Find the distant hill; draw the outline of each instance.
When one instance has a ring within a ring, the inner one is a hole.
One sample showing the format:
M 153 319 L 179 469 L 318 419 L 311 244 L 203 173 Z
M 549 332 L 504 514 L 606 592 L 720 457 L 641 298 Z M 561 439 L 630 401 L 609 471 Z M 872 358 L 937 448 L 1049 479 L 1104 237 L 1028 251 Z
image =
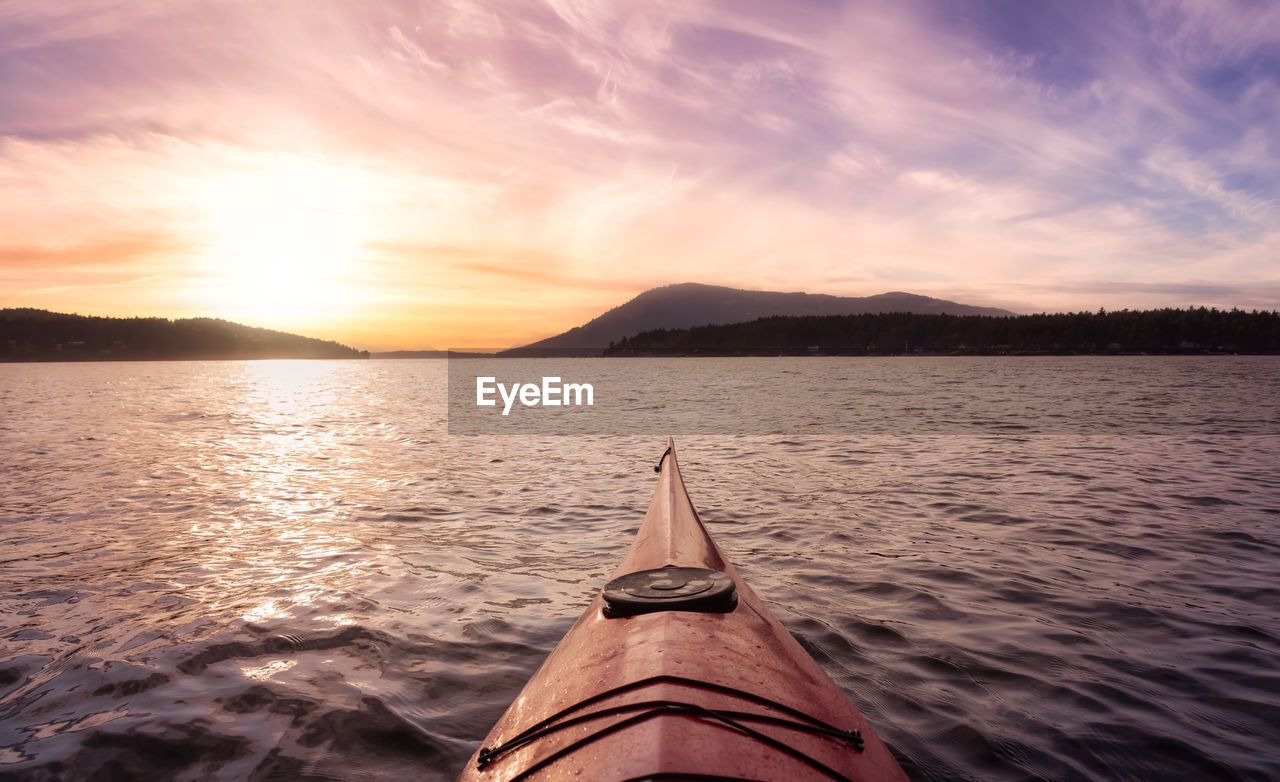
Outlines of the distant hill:
M 1280 353 L 1280 312 L 1206 309 L 1205 308 L 1025 315 L 995 317 L 897 313 L 826 316 L 771 317 L 743 323 L 648 331 L 616 342 L 604 355 L 619 356 L 878 355 L 925 354 L 972 355 L 1043 354 L 1133 354 Z
M 337 343 L 239 324 L 219 319 L 112 318 L 59 313 L 33 309 L 1 309 L 0 314 L 0 361 L 186 360 L 191 359 L 300 359 L 367 358 L 369 354 Z
M 404 350 L 377 352 L 373 352 L 370 357 L 374 359 L 411 359 L 434 358 L 449 358 L 449 351 L 443 350 L 428 349 L 426 350 Z
M 901 312 L 925 314 L 976 315 L 1014 315 L 1006 310 L 973 306 L 902 292 L 893 292 L 865 297 L 843 297 L 821 294 L 745 290 L 694 283 L 682 283 L 652 289 L 582 325 L 547 339 L 507 351 L 502 355 L 527 355 L 573 353 L 596 354 L 620 339 L 658 328 L 677 329 L 703 325 L 738 323 L 770 316 L 801 316 Z
M 451 350 L 428 349 L 426 350 L 401 350 L 370 353 L 370 357 L 374 359 L 436 359 L 459 358 L 492 357 L 493 353 L 482 353 Z

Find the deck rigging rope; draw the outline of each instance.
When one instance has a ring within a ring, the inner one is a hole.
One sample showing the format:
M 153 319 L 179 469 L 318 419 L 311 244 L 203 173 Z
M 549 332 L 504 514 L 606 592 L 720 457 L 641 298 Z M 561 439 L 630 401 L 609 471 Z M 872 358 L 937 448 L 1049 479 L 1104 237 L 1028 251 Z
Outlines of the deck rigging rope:
M 560 758 L 600 738 L 657 716 L 682 715 L 705 718 L 724 728 L 733 730 L 767 744 L 802 761 L 830 778 L 847 782 L 848 778 L 801 751 L 743 724 L 749 721 L 785 727 L 848 742 L 858 752 L 863 751 L 863 740 L 859 730 L 846 731 L 783 704 L 746 691 L 678 676 L 663 675 L 641 680 L 609 690 L 587 699 L 541 721 L 494 748 L 481 748 L 477 758 L 477 769 L 484 769 L 500 755 L 555 732 L 596 719 L 637 711 L 641 712 L 604 727 L 560 749 L 513 777 L 513 781 L 523 779 Z M 672 683 L 697 687 L 735 696 L 781 711 L 797 719 L 741 711 L 710 709 L 696 704 L 671 700 L 653 700 L 606 708 L 565 719 L 570 714 L 619 693 L 658 683 Z

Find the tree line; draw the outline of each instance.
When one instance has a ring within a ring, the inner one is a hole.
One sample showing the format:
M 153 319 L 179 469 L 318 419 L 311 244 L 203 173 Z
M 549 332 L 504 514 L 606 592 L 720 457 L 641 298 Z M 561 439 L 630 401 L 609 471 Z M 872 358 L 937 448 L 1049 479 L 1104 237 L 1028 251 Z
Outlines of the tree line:
M 605 356 L 694 355 L 900 355 L 906 353 L 951 354 L 988 354 L 1223 353 L 1280 354 L 1280 312 L 1229 310 L 1201 307 L 1184 309 L 1132 310 L 1005 316 L 963 316 L 939 314 L 884 313 L 828 316 L 775 316 L 742 323 L 646 331 L 610 344 Z
M 116 318 L 57 313 L 33 309 L 0 309 L 0 361 L 176 360 L 199 359 L 296 359 L 367 358 L 369 354 L 338 343 L 248 326 L 214 318 L 169 319 L 153 317 Z

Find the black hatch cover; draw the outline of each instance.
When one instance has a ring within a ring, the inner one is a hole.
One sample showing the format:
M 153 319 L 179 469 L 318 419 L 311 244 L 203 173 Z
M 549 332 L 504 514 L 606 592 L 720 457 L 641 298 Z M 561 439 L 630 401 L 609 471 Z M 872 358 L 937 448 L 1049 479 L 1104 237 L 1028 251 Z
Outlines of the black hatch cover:
M 661 611 L 684 611 L 725 613 L 733 610 L 737 603 L 736 588 L 732 579 L 724 572 L 702 568 L 686 567 L 664 567 L 625 574 L 608 582 L 603 591 L 605 603 L 604 612 L 607 617 L 622 617 Z

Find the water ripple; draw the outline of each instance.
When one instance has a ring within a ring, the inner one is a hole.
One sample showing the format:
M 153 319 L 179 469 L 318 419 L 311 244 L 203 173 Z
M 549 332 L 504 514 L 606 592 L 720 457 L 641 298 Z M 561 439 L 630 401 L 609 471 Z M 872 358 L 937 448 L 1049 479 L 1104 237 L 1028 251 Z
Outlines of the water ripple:
M 648 504 L 657 437 L 445 437 L 443 367 L 438 361 L 0 365 L 0 413 L 4 440 L 0 492 L 0 778 L 450 779 L 619 560 Z M 1280 779 L 1274 727 L 1280 720 L 1280 591 L 1274 577 L 1280 492 L 1274 433 L 1237 436 L 1002 435 L 947 436 L 911 432 L 860 437 L 681 437 L 682 468 L 696 504 L 727 554 L 807 649 L 860 705 L 915 779 Z M 1194 362 L 1178 361 L 1165 366 L 1177 382 L 1196 382 Z M 805 374 L 820 365 L 797 360 L 770 370 Z M 1143 415 L 1158 415 L 1164 397 L 1143 400 Z M 917 383 L 945 383 L 946 376 L 922 370 Z M 1053 371 L 1042 382 L 1070 383 L 1072 374 Z M 905 384 L 918 363 L 894 369 Z

